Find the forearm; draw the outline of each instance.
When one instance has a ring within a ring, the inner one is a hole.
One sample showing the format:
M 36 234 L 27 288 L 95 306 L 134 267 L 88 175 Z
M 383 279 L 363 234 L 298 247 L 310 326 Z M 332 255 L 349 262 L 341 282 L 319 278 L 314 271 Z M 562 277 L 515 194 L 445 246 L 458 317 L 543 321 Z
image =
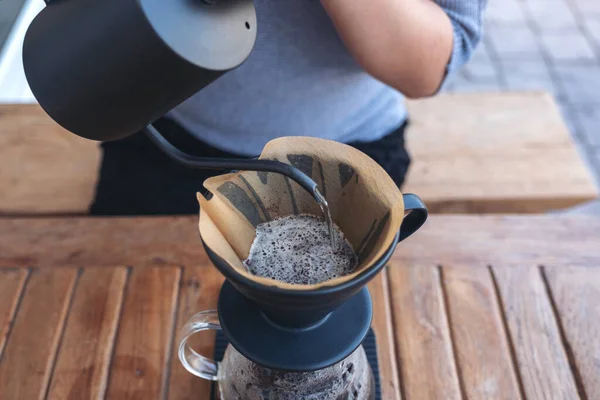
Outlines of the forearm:
M 446 67 L 451 56 L 453 43 L 453 29 L 449 18 L 443 10 L 431 0 L 320 0 L 330 16 L 342 39 L 359 64 L 374 77 L 404 93 L 407 97 L 421 97 L 430 95 L 436 92 L 444 78 Z

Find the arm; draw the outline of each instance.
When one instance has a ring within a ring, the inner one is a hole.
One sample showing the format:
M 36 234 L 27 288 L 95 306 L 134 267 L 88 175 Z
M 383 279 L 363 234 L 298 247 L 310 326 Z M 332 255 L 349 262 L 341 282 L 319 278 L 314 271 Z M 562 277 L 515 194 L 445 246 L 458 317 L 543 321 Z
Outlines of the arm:
M 348 49 L 362 67 L 376 78 L 398 90 L 408 97 L 414 98 L 432 95 L 438 90 L 448 72 L 454 70 L 467 60 L 481 35 L 481 14 L 487 0 L 384 0 L 321 0 Z

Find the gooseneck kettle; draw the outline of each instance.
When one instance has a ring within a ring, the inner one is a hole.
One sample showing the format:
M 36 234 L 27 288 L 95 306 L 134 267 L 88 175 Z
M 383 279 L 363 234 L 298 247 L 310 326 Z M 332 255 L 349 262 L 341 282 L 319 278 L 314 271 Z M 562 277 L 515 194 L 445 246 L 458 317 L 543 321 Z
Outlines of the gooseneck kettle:
M 69 131 L 85 138 L 102 141 L 116 140 L 144 131 L 168 156 L 192 168 L 272 171 L 290 177 L 315 196 L 316 183 L 299 170 L 287 164 L 270 160 L 205 158 L 189 156 L 171 145 L 151 124 L 156 120 L 230 70 L 236 68 L 248 58 L 255 44 L 257 32 L 257 19 L 253 0 L 45 0 L 47 5 L 33 20 L 25 36 L 23 47 L 23 66 L 29 86 L 39 104 L 52 119 Z

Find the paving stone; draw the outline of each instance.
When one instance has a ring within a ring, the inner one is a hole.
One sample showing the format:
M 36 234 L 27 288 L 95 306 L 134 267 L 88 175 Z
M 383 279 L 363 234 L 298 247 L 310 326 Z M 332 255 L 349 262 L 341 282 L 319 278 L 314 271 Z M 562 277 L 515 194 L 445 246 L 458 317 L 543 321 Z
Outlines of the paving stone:
M 471 61 L 464 66 L 459 72 L 466 80 L 474 82 L 483 81 L 500 81 L 500 74 L 498 70 L 496 65 L 491 62 Z
M 600 149 L 595 149 L 593 153 L 592 152 L 593 161 L 594 161 L 600 175 Z
M 526 15 L 532 20 L 541 31 L 559 31 L 571 29 L 575 26 L 578 26 L 576 20 L 570 8 L 564 0 L 549 0 L 541 1 L 526 1 L 523 3 L 526 11 Z
M 596 18 L 592 18 L 588 17 L 589 18 L 584 18 L 583 25 L 586 30 L 590 36 L 591 40 L 595 43 L 596 47 L 600 49 L 600 17 Z M 600 4 L 600 0 L 599 1 Z
M 453 79 L 451 83 L 452 87 L 452 92 L 458 93 L 473 92 L 498 92 L 503 90 L 502 85 L 497 81 L 483 81 L 485 80 L 475 81 L 469 80 L 462 75 L 458 73 Z
M 541 39 L 544 47 L 544 51 L 556 62 L 592 62 L 596 61 L 596 55 L 586 37 L 578 30 L 574 29 L 570 31 L 559 33 L 541 33 Z
M 489 27 L 487 30 L 487 38 L 499 57 L 505 59 L 537 59 L 541 58 L 541 50 L 537 40 L 534 35 L 533 31 L 527 26 L 511 27 L 504 27 Z
M 578 131 L 578 134 L 591 146 L 600 150 L 600 104 L 596 105 L 587 105 L 578 107 L 572 110 Z
M 526 20 L 524 12 L 519 1 L 513 0 L 489 0 L 484 16 L 487 26 L 505 26 L 526 25 Z
M 595 15 L 600 17 L 600 1 L 596 0 L 570 0 L 575 7 L 579 10 L 582 15 L 589 16 Z
M 595 151 L 584 144 L 578 139 L 574 140 L 575 147 L 583 163 L 587 169 L 591 172 L 596 183 L 598 186 L 600 183 L 600 165 L 598 155 Z
M 569 103 L 573 105 L 588 104 L 600 104 L 600 68 L 596 65 L 557 65 L 554 69 L 559 81 L 559 84 L 565 95 Z
M 559 94 L 555 83 L 544 60 L 540 59 L 538 60 L 524 60 L 520 61 L 508 60 L 502 60 L 501 63 L 503 74 L 507 84 L 507 88 L 514 91 L 523 90 L 547 91 L 554 95 Z
M 574 110 L 577 108 L 560 99 L 555 98 L 559 107 L 562 119 L 566 126 L 574 141 L 579 142 L 580 146 L 584 147 L 588 144 L 581 139 L 580 134 L 580 130 L 576 120 Z

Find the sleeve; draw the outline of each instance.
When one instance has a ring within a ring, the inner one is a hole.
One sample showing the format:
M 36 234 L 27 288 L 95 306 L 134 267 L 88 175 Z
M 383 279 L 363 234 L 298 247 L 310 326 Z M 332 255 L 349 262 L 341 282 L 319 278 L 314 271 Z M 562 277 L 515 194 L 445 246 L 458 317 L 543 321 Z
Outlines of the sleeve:
M 434 0 L 446 13 L 450 18 L 453 28 L 453 48 L 450 60 L 446 68 L 446 79 L 468 61 L 472 55 L 483 34 L 483 14 L 489 0 Z

